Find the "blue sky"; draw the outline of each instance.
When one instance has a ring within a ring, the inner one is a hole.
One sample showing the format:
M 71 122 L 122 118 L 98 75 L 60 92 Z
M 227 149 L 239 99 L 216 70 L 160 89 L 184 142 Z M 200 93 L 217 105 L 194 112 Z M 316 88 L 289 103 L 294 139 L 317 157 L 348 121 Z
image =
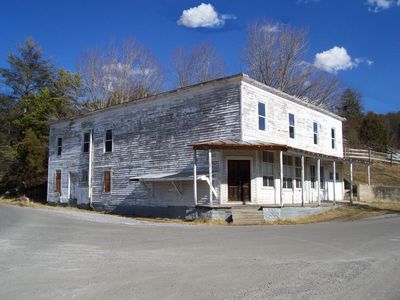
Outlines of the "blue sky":
M 268 0 L 222 0 L 206 1 L 176 0 L 130 1 L 74 0 L 62 1 L 46 0 L 40 1 L 0 0 L 0 66 L 6 66 L 6 55 L 27 36 L 31 36 L 41 45 L 45 55 L 58 66 L 74 71 L 79 56 L 86 50 L 130 37 L 134 37 L 156 55 L 164 67 L 168 67 L 168 62 L 172 51 L 178 45 L 189 47 L 205 41 L 213 43 L 225 60 L 229 73 L 237 73 L 243 71 L 240 57 L 246 37 L 246 27 L 251 21 L 267 18 L 297 27 L 308 28 L 310 35 L 310 45 L 308 61 L 313 64 L 317 60 L 319 66 L 327 71 L 335 73 L 343 83 L 360 91 L 363 96 L 365 109 L 381 113 L 400 110 L 400 0 Z

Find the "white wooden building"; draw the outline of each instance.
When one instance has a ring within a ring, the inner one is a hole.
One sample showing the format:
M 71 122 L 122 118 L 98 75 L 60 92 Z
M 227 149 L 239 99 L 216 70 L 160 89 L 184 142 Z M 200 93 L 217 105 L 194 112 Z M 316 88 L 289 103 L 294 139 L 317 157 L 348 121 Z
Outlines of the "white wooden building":
M 243 74 L 239 74 L 156 95 L 137 101 L 123 104 L 54 123 L 50 130 L 48 189 L 48 203 L 74 203 L 112 212 L 139 215 L 184 216 L 197 208 L 215 209 L 244 203 L 262 206 L 279 206 L 317 204 L 323 201 L 343 200 L 344 191 L 342 171 L 343 150 L 341 117 L 256 81 Z

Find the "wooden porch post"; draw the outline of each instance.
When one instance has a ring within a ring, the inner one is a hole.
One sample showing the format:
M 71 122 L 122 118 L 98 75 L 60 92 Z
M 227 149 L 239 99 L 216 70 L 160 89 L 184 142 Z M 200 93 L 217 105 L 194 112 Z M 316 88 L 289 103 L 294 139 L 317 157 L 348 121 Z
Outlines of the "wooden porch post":
M 333 162 L 333 204 L 336 205 L 336 163 L 334 159 Z
M 353 164 L 351 160 L 350 162 L 350 202 L 352 205 L 353 201 Z
M 208 150 L 209 166 L 209 203 L 211 207 L 213 204 L 213 199 L 212 182 L 212 150 L 210 149 Z
M 317 196 L 318 206 L 320 206 L 320 160 L 318 157 L 317 164 Z
M 304 162 L 304 155 L 302 155 L 301 158 L 301 194 L 302 206 L 304 206 L 304 186 L 305 182 L 304 184 L 305 179 Z
M 371 183 L 371 167 L 369 163 L 367 167 L 368 177 L 368 184 L 370 187 Z
M 280 167 L 279 172 L 280 170 L 280 206 L 283 207 L 283 153 L 282 149 L 279 153 Z
M 197 152 L 194 148 L 193 153 L 193 183 L 194 201 L 195 205 L 197 205 Z

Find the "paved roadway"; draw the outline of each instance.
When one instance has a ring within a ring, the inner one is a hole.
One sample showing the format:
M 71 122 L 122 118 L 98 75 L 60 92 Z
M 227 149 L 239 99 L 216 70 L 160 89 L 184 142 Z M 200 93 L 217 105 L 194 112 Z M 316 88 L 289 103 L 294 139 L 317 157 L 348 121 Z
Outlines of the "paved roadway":
M 199 226 L 172 224 L 159 224 L 131 221 L 110 216 L 101 216 L 90 214 L 61 212 L 52 210 L 24 208 L 0 205 L 0 299 L 328 299 L 400 299 L 400 218 L 396 217 L 349 222 L 288 226 Z

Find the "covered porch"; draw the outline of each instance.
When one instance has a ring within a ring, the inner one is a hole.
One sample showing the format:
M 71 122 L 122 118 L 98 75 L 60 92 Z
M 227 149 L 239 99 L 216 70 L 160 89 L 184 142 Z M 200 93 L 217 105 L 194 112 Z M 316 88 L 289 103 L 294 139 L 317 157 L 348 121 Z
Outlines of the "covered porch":
M 276 207 L 299 206 L 319 206 L 326 201 L 333 204 L 343 199 L 344 190 L 342 172 L 343 158 L 335 157 L 307 151 L 283 145 L 254 141 L 249 142 L 225 140 L 213 140 L 191 145 L 193 149 L 193 197 L 195 206 L 228 207 L 244 204 L 248 205 Z M 209 194 L 206 203 L 203 197 L 199 200 L 197 175 L 198 165 L 198 157 L 200 151 L 206 152 L 208 159 L 208 174 L 206 174 Z

